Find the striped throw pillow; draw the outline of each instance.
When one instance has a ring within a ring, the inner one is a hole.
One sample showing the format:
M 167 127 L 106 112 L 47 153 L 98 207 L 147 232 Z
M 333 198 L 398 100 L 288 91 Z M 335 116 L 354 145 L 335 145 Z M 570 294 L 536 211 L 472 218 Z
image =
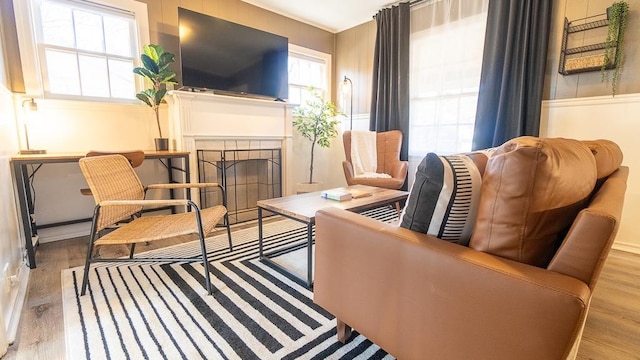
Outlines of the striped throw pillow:
M 439 156 L 429 152 L 418 166 L 407 203 L 401 215 L 400 226 L 416 231 L 433 235 L 441 239 L 464 245 L 469 243 L 475 221 L 482 179 L 479 170 L 471 159 L 465 155 L 459 155 Z

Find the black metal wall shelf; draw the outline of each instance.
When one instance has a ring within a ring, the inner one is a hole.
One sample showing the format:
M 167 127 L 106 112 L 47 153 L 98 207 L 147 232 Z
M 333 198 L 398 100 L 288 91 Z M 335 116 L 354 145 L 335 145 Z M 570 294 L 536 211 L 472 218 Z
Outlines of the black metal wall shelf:
M 559 73 L 565 75 L 587 72 L 598 71 L 602 69 L 605 60 L 604 51 L 606 47 L 604 40 L 606 36 L 606 29 L 602 38 L 590 36 L 589 38 L 594 38 L 602 41 L 581 46 L 568 48 L 567 46 L 570 36 L 601 28 L 607 27 L 609 24 L 606 13 L 596 15 L 571 21 L 565 18 L 564 23 L 562 42 L 559 65 Z M 610 63 L 605 66 L 606 69 L 613 69 L 618 65 L 614 63 Z M 578 56 L 569 56 L 571 55 L 580 55 Z

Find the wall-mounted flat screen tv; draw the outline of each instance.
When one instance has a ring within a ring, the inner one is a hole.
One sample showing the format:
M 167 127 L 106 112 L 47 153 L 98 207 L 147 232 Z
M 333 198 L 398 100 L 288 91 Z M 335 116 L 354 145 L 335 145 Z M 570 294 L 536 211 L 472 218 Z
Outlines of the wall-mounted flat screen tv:
M 178 7 L 180 52 L 183 88 L 191 90 L 213 90 L 222 93 L 263 97 L 285 101 L 288 97 L 288 39 L 284 37 Z

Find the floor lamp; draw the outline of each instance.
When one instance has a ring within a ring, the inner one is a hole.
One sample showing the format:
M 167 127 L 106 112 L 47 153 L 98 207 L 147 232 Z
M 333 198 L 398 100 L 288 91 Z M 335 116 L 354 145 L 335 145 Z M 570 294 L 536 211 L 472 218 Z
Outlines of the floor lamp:
M 350 118 L 349 116 L 350 122 L 350 130 L 352 130 L 353 124 L 353 107 L 352 109 L 353 103 L 353 84 L 351 79 L 349 79 L 345 74 L 344 79 L 342 84 L 343 90 L 346 94 L 347 89 L 349 91 L 348 92 L 350 100 Z

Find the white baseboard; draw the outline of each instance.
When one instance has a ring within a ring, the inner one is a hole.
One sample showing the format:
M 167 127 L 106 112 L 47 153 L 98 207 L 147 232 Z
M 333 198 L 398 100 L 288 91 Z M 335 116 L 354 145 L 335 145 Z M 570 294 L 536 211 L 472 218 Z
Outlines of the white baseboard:
M 85 223 L 81 223 L 68 225 L 49 228 L 43 229 L 38 229 L 39 241 L 40 243 L 44 243 L 56 241 L 89 235 L 91 226 L 91 222 L 87 222 Z
M 6 325 L 7 329 L 7 340 L 10 345 L 15 341 L 20 318 L 27 292 L 30 268 L 27 265 L 23 263 L 20 272 L 15 297 L 13 297 L 13 305 L 10 314 L 8 321 Z
M 611 247 L 614 249 L 631 253 L 638 254 L 640 255 L 640 245 L 636 244 L 627 243 L 621 242 L 614 242 L 613 246 Z

